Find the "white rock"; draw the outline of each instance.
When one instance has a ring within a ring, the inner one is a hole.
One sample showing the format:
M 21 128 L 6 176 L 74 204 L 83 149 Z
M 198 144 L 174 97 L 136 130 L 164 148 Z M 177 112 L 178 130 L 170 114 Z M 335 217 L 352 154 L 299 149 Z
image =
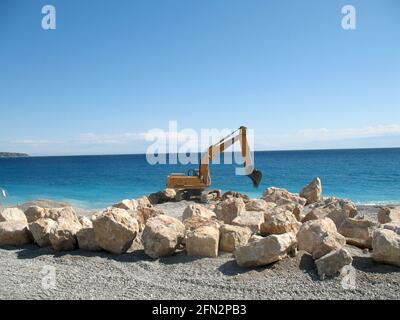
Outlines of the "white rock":
M 276 204 L 272 202 L 266 202 L 265 200 L 261 199 L 252 199 L 248 201 L 245 206 L 246 211 L 259 211 L 263 212 L 273 208 L 276 207 Z
M 53 220 L 49 218 L 40 218 L 38 219 L 37 219 L 33 222 L 29 224 L 29 228 L 32 235 L 35 243 L 39 245 L 41 247 L 51 246 L 50 238 L 50 233 L 52 229 L 56 227 L 57 223 Z
M 46 218 L 46 214 L 48 210 L 38 206 L 30 206 L 24 212 L 27 219 L 28 223 L 30 223 L 42 218 Z
M 384 224 L 381 226 L 385 229 L 393 231 L 400 235 L 400 223 L 386 223 L 388 224 Z
M 315 260 L 327 254 L 332 251 L 342 248 L 346 243 L 345 237 L 338 233 L 335 225 L 332 220 L 328 218 L 326 218 L 319 220 L 313 220 L 303 223 L 297 235 L 298 249 L 306 251 L 312 255 Z
M 232 225 L 235 225 L 249 228 L 252 232 L 252 233 L 256 233 L 260 232 L 260 228 L 261 224 L 265 221 L 264 218 L 264 214 L 263 212 L 251 211 L 247 211 L 242 213 L 238 216 L 232 221 Z
M 204 226 L 208 226 L 213 227 L 219 229 L 223 222 L 219 220 L 214 219 L 210 219 L 200 216 L 193 216 L 193 217 L 185 219 L 183 222 L 184 226 L 185 224 L 186 231 L 192 231 L 200 227 Z
M 242 198 L 230 197 L 223 201 L 218 204 L 215 210 L 216 215 L 218 219 L 224 221 L 224 223 L 231 224 L 234 219 L 240 215 L 245 211 L 245 204 Z
M 142 207 L 142 208 L 146 207 L 150 207 L 152 206 L 150 201 L 148 197 L 147 196 L 143 196 L 143 197 L 136 199 L 139 208 Z
M 6 208 L 0 211 L 0 222 L 11 221 L 18 221 L 27 224 L 28 222 L 26 217 L 23 211 L 17 208 Z
M 338 230 L 339 233 L 346 237 L 346 242 L 349 244 L 354 245 L 361 248 L 372 248 L 372 235 L 374 231 L 378 226 L 378 224 L 370 220 L 365 219 L 361 219 L 347 218 L 341 225 Z
M 30 240 L 30 236 L 27 223 L 19 221 L 4 221 L 0 223 L 0 245 L 9 245 L 18 246 L 26 244 L 31 242 Z
M 199 204 L 190 204 L 190 205 L 186 207 L 182 215 L 182 219 L 183 221 L 194 216 L 200 216 L 208 219 L 215 218 L 216 214 L 212 211 Z
M 77 238 L 79 248 L 83 250 L 92 251 L 100 251 L 101 249 L 96 240 L 94 229 L 94 228 L 89 226 L 85 226 L 77 232 L 76 236 Z
M 137 210 L 132 212 L 131 211 L 131 216 L 135 218 L 138 221 L 139 225 L 139 231 L 143 231 L 145 225 L 150 218 L 155 217 L 159 215 L 163 215 L 165 214 L 163 211 L 151 206 L 139 206 Z
M 219 230 L 220 230 L 220 242 L 219 246 L 221 251 L 228 252 L 234 252 L 237 247 L 242 246 L 247 244 L 250 238 L 252 233 L 250 229 L 246 227 L 235 226 L 231 225 L 222 225 Z
M 315 220 L 323 219 L 328 216 L 328 215 L 330 211 L 319 207 L 312 209 L 311 211 L 306 214 L 302 221 L 303 223 L 308 221 Z
M 96 243 L 103 249 L 115 254 L 120 254 L 125 252 L 129 249 L 138 233 L 139 227 L 137 220 L 130 215 L 126 210 L 114 208 L 114 209 L 106 211 L 102 214 L 92 221 L 94 230 Z
M 400 207 L 382 207 L 378 212 L 378 221 L 382 224 L 384 224 L 394 222 L 400 222 Z
M 317 202 L 321 200 L 322 188 L 322 186 L 321 181 L 319 177 L 317 177 L 301 190 L 299 195 L 304 198 L 307 199 L 307 204 L 309 204 Z
M 128 210 L 137 210 L 137 209 L 139 205 L 137 200 L 133 199 L 125 199 L 118 203 L 113 205 L 112 207 L 117 208 Z
M 263 199 L 268 202 L 272 202 L 278 205 L 279 206 L 288 204 L 295 203 L 299 204 L 303 206 L 306 204 L 307 200 L 304 198 L 290 192 L 284 189 L 277 188 L 273 187 L 266 189 L 263 194 Z
M 347 266 L 352 264 L 353 259 L 350 253 L 342 248 L 337 250 L 332 251 L 316 260 L 315 263 L 316 264 L 319 276 L 323 279 L 326 277 L 333 277 L 339 274 L 343 267 Z
M 393 265 L 400 266 L 400 235 L 399 235 L 393 231 L 385 229 L 378 229 L 373 232 L 372 247 L 373 249 L 372 256 L 375 261 Z
M 50 241 L 52 246 L 54 250 L 58 251 L 65 250 L 74 250 L 77 246 L 76 234 L 82 227 L 78 219 L 74 210 L 70 207 L 61 208 L 58 212 L 58 217 L 55 226 L 51 228 L 49 236 Z
M 289 232 L 295 233 L 296 235 L 301 225 L 301 223 L 297 221 L 296 217 L 289 211 L 283 211 L 276 213 L 266 213 L 264 216 L 265 222 L 261 224 L 260 228 L 260 232 L 262 235 L 279 234 L 283 234 Z
M 92 222 L 89 218 L 85 216 L 82 216 L 78 218 L 79 221 L 82 226 L 82 228 L 89 228 L 93 227 L 93 223 Z
M 151 257 L 156 258 L 164 256 L 172 255 L 178 247 L 181 244 L 185 234 L 185 226 L 178 219 L 165 215 L 158 215 L 158 216 L 148 219 L 142 235 L 142 241 L 145 253 Z
M 219 235 L 219 230 L 215 228 L 208 226 L 204 226 L 194 230 L 190 232 L 186 235 L 186 251 L 189 256 L 218 257 Z
M 260 239 L 256 239 L 248 243 L 247 245 L 239 247 L 235 250 L 235 257 L 239 266 L 246 267 L 254 267 L 266 265 L 281 260 L 286 257 L 288 253 L 294 249 L 296 245 L 296 237 L 291 233 L 285 233 L 287 234 L 273 235 Z

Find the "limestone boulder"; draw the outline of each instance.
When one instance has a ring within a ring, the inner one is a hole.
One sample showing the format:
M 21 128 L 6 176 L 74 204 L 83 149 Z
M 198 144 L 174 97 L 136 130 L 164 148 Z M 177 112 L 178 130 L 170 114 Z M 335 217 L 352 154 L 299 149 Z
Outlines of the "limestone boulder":
M 57 213 L 58 215 L 55 226 L 50 229 L 49 239 L 54 250 L 59 251 L 73 250 L 77 247 L 77 243 L 76 234 L 82 227 L 74 210 L 70 207 L 66 207 L 64 208 L 60 208 Z
M 272 202 L 278 205 L 279 206 L 288 204 L 295 203 L 299 204 L 303 206 L 305 205 L 307 201 L 305 198 L 301 197 L 298 195 L 290 192 L 284 189 L 272 187 L 270 187 L 265 190 L 263 194 L 263 199 L 268 202 Z
M 393 231 L 385 229 L 378 229 L 373 232 L 372 247 L 372 257 L 375 261 L 396 266 L 400 266 L 400 235 L 399 235 Z
M 220 240 L 219 247 L 221 251 L 228 252 L 234 252 L 236 248 L 247 244 L 250 238 L 252 233 L 250 229 L 246 227 L 237 226 L 229 225 L 222 225 L 219 230 L 220 230 Z
M 400 235 L 400 223 L 386 223 L 388 224 L 384 224 L 381 226 L 385 229 L 393 231 Z
M 314 220 L 308 221 L 302 224 L 298 233 L 297 232 L 298 249 L 303 250 L 311 254 L 315 260 L 327 254 L 332 251 L 342 248 L 346 243 L 345 237 L 338 233 L 335 225 L 332 220 L 328 218 L 326 218 L 319 220 Z
M 304 208 L 302 205 L 294 204 L 292 205 L 288 205 L 288 210 L 292 212 L 292 214 L 296 217 L 297 221 L 302 222 L 302 221 L 304 218 L 305 217 Z
M 50 233 L 52 229 L 56 227 L 57 223 L 57 222 L 49 218 L 39 218 L 29 224 L 29 228 L 31 233 L 33 237 L 34 242 L 41 247 L 44 247 L 51 246 L 50 237 Z
M 87 217 L 85 216 L 80 216 L 82 217 L 78 217 L 78 221 L 79 221 L 83 229 L 84 228 L 91 228 L 93 225 L 92 221 Z
M 164 203 L 166 202 L 175 201 L 177 194 L 175 190 L 171 188 L 170 188 L 165 189 L 165 190 L 150 194 L 148 197 L 149 202 L 153 205 L 158 204 Z
M 263 235 L 279 234 L 283 234 L 289 232 L 296 234 L 301 226 L 301 223 L 297 221 L 296 217 L 289 211 L 281 211 L 277 213 L 266 213 L 264 216 L 265 221 L 261 224 L 260 229 L 260 233 Z
M 308 221 L 315 220 L 323 219 L 327 217 L 330 211 L 322 209 L 323 208 L 318 207 L 313 209 L 305 215 L 305 216 L 302 221 L 303 223 Z
M 70 206 L 63 206 L 65 207 L 53 208 L 44 208 L 44 217 L 52 219 L 56 221 L 62 216 L 66 219 L 78 220 L 76 212 L 74 208 Z
M 231 197 L 219 203 L 215 209 L 215 211 L 217 218 L 227 224 L 231 224 L 234 219 L 240 215 L 245 211 L 245 204 L 242 198 Z
M 260 228 L 262 223 L 265 221 L 264 216 L 264 212 L 254 211 L 245 211 L 238 216 L 232 221 L 232 225 L 240 226 L 242 227 L 246 227 L 250 229 L 252 233 L 256 233 L 260 232 Z
M 142 208 L 151 207 L 152 205 L 148 197 L 146 196 L 142 196 L 144 197 L 141 197 L 137 199 L 136 200 L 138 204 L 138 208 Z
M 30 234 L 28 228 L 28 224 L 21 221 L 4 221 L 0 223 L 0 245 L 9 245 L 18 246 L 26 244 L 31 242 Z
M 357 208 L 355 204 L 349 200 L 336 198 L 335 197 L 331 197 L 319 201 L 315 203 L 311 204 L 307 206 L 309 209 L 319 208 L 324 210 L 328 212 L 328 213 L 334 211 L 344 211 L 348 217 L 352 218 L 356 216 L 357 214 Z
M 120 254 L 125 252 L 129 249 L 138 233 L 139 227 L 137 220 L 130 215 L 125 209 L 114 209 L 105 211 L 94 219 L 92 219 L 95 236 L 95 241 L 101 248 L 114 254 Z
M 332 251 L 316 260 L 315 263 L 317 267 L 318 273 L 321 279 L 328 277 L 333 277 L 339 274 L 343 267 L 347 266 L 352 264 L 353 259 L 350 253 L 345 249 L 342 248 L 337 250 Z
M 37 220 L 42 218 L 46 218 L 47 212 L 49 210 L 38 206 L 30 206 L 24 212 L 27 219 L 28 223 L 31 223 Z
M 306 204 L 311 204 L 317 202 L 321 200 L 322 188 L 321 180 L 318 176 L 300 191 L 299 195 L 304 198 L 308 200 Z
M 189 218 L 188 218 L 183 221 L 186 231 L 192 231 L 200 227 L 207 226 L 213 227 L 219 229 L 222 224 L 223 226 L 223 222 L 219 220 L 206 218 L 201 216 L 194 216 Z
M 219 230 L 216 228 L 208 226 L 204 226 L 194 230 L 186 234 L 186 251 L 189 256 L 216 257 L 218 256 L 219 240 Z
M 165 214 L 163 211 L 151 206 L 147 206 L 143 207 L 144 206 L 139 206 L 137 210 L 132 212 L 130 212 L 131 216 L 135 218 L 138 221 L 139 225 L 139 231 L 143 231 L 145 225 L 150 218 L 155 217 L 159 215 L 163 215 Z
M 208 219 L 215 218 L 216 218 L 216 214 L 212 211 L 199 204 L 190 204 L 190 205 L 186 207 L 182 215 L 182 219 L 183 221 L 194 216 L 200 216 Z
M 339 229 L 344 222 L 350 217 L 348 212 L 342 209 L 338 209 L 340 210 L 334 210 L 329 212 L 327 216 L 329 218 L 334 222 L 337 229 Z
M 245 205 L 245 206 L 246 211 L 258 211 L 263 212 L 273 208 L 276 207 L 276 204 L 272 202 L 266 202 L 265 200 L 261 199 L 250 199 Z
M 372 248 L 372 235 L 375 230 L 379 225 L 371 220 L 365 219 L 361 219 L 347 218 L 341 225 L 338 230 L 339 233 L 346 237 L 346 243 L 362 248 Z
M 83 227 L 78 231 L 76 235 L 79 248 L 83 250 L 92 251 L 100 251 L 101 249 L 96 240 L 95 232 L 93 227 Z
M 234 254 L 238 265 L 242 267 L 254 267 L 266 265 L 281 260 L 287 256 L 289 252 L 293 250 L 296 246 L 296 236 L 291 233 L 284 233 L 286 234 L 273 235 L 263 238 L 255 238 L 245 246 L 241 246 L 236 249 Z
M 382 207 L 378 212 L 378 219 L 379 223 L 384 224 L 394 222 L 400 222 L 400 207 Z
M 111 207 L 123 209 L 126 210 L 137 210 L 137 209 L 139 205 L 137 200 L 133 199 L 125 199 L 120 202 L 116 204 L 115 204 Z
M 23 211 L 17 208 L 5 208 L 0 211 L 0 222 L 11 221 L 18 221 L 27 224 L 28 222 L 26 217 Z
M 172 255 L 181 243 L 185 235 L 185 227 L 182 222 L 175 218 L 165 215 L 160 215 L 148 219 L 142 235 L 142 241 L 145 253 L 152 258 L 156 258 L 164 256 Z
M 82 228 L 78 231 L 76 235 L 79 248 L 84 250 L 91 251 L 99 251 L 102 249 L 101 248 L 97 243 L 95 238 L 95 234 L 92 221 L 86 217 L 79 217 L 79 220 L 82 226 Z

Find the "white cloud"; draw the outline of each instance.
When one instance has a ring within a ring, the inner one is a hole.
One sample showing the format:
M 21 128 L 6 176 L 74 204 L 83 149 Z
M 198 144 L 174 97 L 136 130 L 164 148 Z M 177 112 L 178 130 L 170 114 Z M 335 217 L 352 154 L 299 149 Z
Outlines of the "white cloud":
M 292 132 L 281 134 L 275 134 L 267 136 L 260 136 L 256 134 L 256 140 L 255 144 L 257 149 L 282 149 L 318 147 L 324 148 L 324 143 L 326 143 L 327 147 L 332 147 L 336 141 L 338 142 L 337 147 L 339 148 L 344 141 L 348 142 L 362 139 L 384 137 L 396 136 L 400 135 L 400 125 L 394 124 L 390 125 L 371 126 L 360 128 L 342 128 L 336 129 L 320 128 L 304 129 Z
M 63 144 L 64 142 L 65 141 L 55 140 L 39 140 L 26 139 L 22 140 L 15 140 L 10 142 L 10 144 L 29 145 L 42 145 L 59 144 Z
M 73 138 L 64 140 L 30 139 L 23 139 L 0 143 L 0 149 L 23 152 L 36 155 L 41 154 L 104 154 L 127 153 L 144 153 L 148 146 L 156 140 L 167 143 L 178 141 L 178 150 L 182 146 L 190 147 L 192 151 L 204 151 L 212 141 L 203 143 L 199 131 L 188 129 L 177 131 L 179 132 L 156 130 L 145 132 L 129 132 L 112 134 L 102 133 L 82 133 Z M 321 128 L 309 128 L 285 133 L 268 135 L 255 131 L 255 138 L 254 145 L 256 150 L 314 149 L 335 148 L 380 147 L 400 147 L 400 124 L 372 126 L 360 128 L 341 128 L 337 129 Z M 220 140 L 221 132 L 214 131 L 213 142 Z

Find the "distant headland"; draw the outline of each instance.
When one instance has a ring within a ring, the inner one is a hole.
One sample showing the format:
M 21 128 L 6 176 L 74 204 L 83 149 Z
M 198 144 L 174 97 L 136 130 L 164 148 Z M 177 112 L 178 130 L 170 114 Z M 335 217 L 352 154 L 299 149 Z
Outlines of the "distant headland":
M 29 157 L 29 155 L 24 153 L 20 153 L 4 152 L 0 152 L 0 158 L 7 158 L 24 157 Z

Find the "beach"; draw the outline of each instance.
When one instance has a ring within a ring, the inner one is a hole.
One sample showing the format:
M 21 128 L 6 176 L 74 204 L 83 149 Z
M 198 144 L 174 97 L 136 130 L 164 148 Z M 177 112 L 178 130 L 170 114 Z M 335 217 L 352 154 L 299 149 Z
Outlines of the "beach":
M 400 299 L 400 268 L 374 262 L 369 253 L 353 246 L 345 246 L 353 256 L 353 266 L 356 270 L 355 289 L 344 289 L 341 282 L 342 278 L 320 280 L 312 256 L 300 250 L 297 255 L 264 267 L 252 268 L 242 268 L 237 265 L 232 254 L 222 253 L 217 258 L 195 257 L 187 256 L 183 250 L 171 256 L 154 259 L 150 258 L 141 250 L 130 253 L 115 255 L 105 252 L 91 252 L 79 249 L 74 251 L 56 252 L 50 247 L 40 248 L 35 245 L 26 245 L 21 248 L 9 247 L 0 247 L 0 283 L 0 299 L 7 299 L 384 299 Z M 160 203 L 154 206 L 179 219 L 190 201 Z M 43 269 L 54 266 L 56 280 L 54 288 L 43 289 Z M 369 206 L 358 208 L 361 213 L 376 219 L 377 208 Z

